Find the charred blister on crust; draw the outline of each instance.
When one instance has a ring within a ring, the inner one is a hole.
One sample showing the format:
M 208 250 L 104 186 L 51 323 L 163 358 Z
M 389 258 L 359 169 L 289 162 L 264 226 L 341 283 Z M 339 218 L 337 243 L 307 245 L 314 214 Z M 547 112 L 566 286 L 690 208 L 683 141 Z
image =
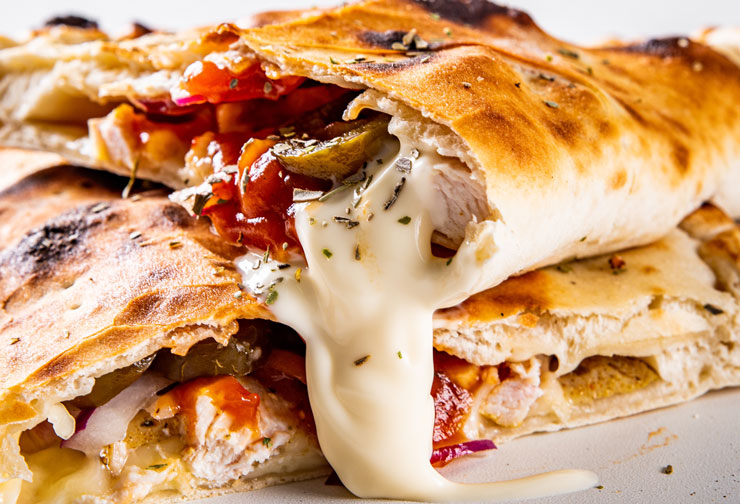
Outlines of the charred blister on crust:
M 397 51 L 398 44 L 405 45 L 404 40 L 411 32 L 400 30 L 394 30 L 380 31 L 366 30 L 358 33 L 357 37 L 362 43 L 374 48 L 379 48 Z M 431 39 L 432 40 L 425 40 L 426 44 L 423 49 L 418 49 L 415 45 L 415 40 L 405 49 L 414 53 L 418 50 L 427 51 L 434 51 L 445 47 L 451 45 L 451 41 Z
M 662 59 L 673 58 L 681 60 L 689 64 L 694 71 L 709 70 L 708 65 L 718 65 L 722 70 L 726 71 L 728 60 L 723 56 L 709 47 L 691 40 L 687 37 L 670 37 L 668 38 L 650 39 L 641 43 L 615 47 L 607 49 L 615 52 L 637 53 L 657 57 Z
M 367 61 L 354 64 L 353 66 L 366 71 L 368 70 L 381 75 L 386 74 L 399 73 L 407 70 L 413 67 L 429 63 L 435 58 L 435 53 L 424 53 L 394 61 Z
M 531 17 L 523 11 L 499 5 L 487 0 L 413 0 L 413 2 L 421 6 L 432 13 L 451 21 L 458 23 L 475 26 L 484 25 L 491 16 L 505 16 L 522 25 L 533 24 Z
M 684 56 L 691 52 L 691 46 L 696 45 L 686 37 L 670 37 L 666 38 L 660 38 L 650 39 L 637 44 L 633 44 L 612 48 L 613 50 L 634 53 L 642 53 L 662 57 L 679 57 Z
M 69 15 L 65 16 L 57 16 L 45 21 L 44 26 L 48 27 L 57 26 L 66 26 L 85 29 L 98 29 L 98 23 L 95 21 L 81 16 L 73 15 Z
M 394 44 L 402 43 L 403 39 L 407 32 L 400 30 L 389 30 L 380 32 L 376 31 L 369 30 L 358 33 L 358 36 L 361 41 L 371 46 L 387 49 L 392 49 Z
M 107 206 L 103 209 L 101 203 L 76 209 L 51 220 L 41 227 L 31 231 L 15 246 L 4 251 L 0 257 L 0 265 L 3 269 L 8 268 L 20 274 L 50 274 L 53 270 L 54 265 L 68 260 L 73 257 L 79 257 L 79 253 L 90 230 L 98 226 L 112 217 Z
M 195 222 L 193 219 L 182 206 L 173 203 L 169 203 L 158 208 L 156 213 L 159 214 L 152 217 L 158 223 L 166 222 L 177 228 L 184 228 L 191 227 Z

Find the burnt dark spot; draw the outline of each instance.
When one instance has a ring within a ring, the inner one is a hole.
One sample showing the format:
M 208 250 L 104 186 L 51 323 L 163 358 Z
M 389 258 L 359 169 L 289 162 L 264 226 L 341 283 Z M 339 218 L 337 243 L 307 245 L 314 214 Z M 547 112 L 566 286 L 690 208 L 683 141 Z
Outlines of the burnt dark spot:
M 715 315 L 723 314 L 724 312 L 723 310 L 713 305 L 709 304 L 705 304 L 703 308 L 712 314 Z
M 179 205 L 172 203 L 168 203 L 158 208 L 162 217 L 168 222 L 177 227 L 188 227 L 193 224 L 194 220 L 187 212 L 184 208 Z M 159 218 L 155 216 L 154 220 L 161 222 Z
M 142 36 L 153 32 L 153 30 L 144 24 L 139 22 L 134 22 L 132 25 L 133 32 L 135 33 L 136 37 Z
M 413 51 L 424 51 L 435 50 L 445 46 L 447 42 L 438 40 L 432 41 L 423 40 L 424 46 L 418 45 L 422 43 L 418 41 L 418 36 L 413 38 L 409 44 L 404 44 L 404 39 L 410 32 L 399 30 L 389 30 L 382 32 L 368 30 L 360 33 L 358 36 L 362 42 L 371 46 L 386 49 L 395 49 L 393 45 L 400 44 L 405 46 L 406 50 Z
M 510 18 L 519 24 L 533 24 L 531 18 L 525 13 L 521 11 L 507 7 L 502 6 L 486 0 L 412 0 L 417 4 L 429 11 L 451 21 L 463 24 L 478 26 L 485 24 L 489 17 L 494 16 L 504 16 Z
M 45 22 L 44 26 L 50 27 L 53 26 L 67 26 L 88 29 L 97 29 L 99 24 L 95 21 L 81 16 L 73 15 L 68 15 L 64 16 L 57 16 L 50 19 Z
M 107 211 L 93 212 L 94 205 L 88 205 L 63 214 L 49 221 L 43 226 L 27 233 L 16 246 L 4 250 L 0 257 L 0 267 L 7 268 L 20 274 L 51 273 L 54 265 L 79 256 L 89 231 L 102 223 L 108 218 Z
M 355 67 L 383 74 L 384 73 L 389 74 L 399 72 L 410 68 L 419 65 L 427 64 L 437 57 L 435 53 L 431 52 L 391 62 L 380 62 L 372 61 L 362 62 L 352 65 Z
M 611 48 L 611 50 L 632 53 L 640 53 L 664 58 L 671 57 L 685 56 L 692 49 L 695 44 L 686 37 L 667 37 L 669 38 L 650 39 L 641 43 Z
M 388 30 L 383 32 L 371 31 L 363 31 L 359 36 L 362 41 L 372 46 L 388 49 L 392 48 L 393 44 L 398 43 L 402 43 L 403 39 L 407 32 L 400 30 Z
M 549 361 L 548 368 L 550 372 L 556 372 L 559 368 L 559 361 L 558 356 L 554 355 L 552 356 L 551 356 Z

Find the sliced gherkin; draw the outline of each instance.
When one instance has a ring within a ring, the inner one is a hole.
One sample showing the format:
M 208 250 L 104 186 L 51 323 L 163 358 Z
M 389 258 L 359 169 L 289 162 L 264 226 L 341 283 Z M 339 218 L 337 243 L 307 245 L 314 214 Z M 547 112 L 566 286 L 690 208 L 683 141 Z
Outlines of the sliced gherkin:
M 331 180 L 342 179 L 356 172 L 379 151 L 385 141 L 390 135 L 388 131 L 389 116 L 383 115 L 370 119 L 362 119 L 346 123 L 346 130 L 328 140 L 315 140 L 289 139 L 277 144 L 273 149 L 273 153 L 289 171 L 317 178 Z
M 77 398 L 72 401 L 74 405 L 80 408 L 93 408 L 101 406 L 117 395 L 137 379 L 149 368 L 153 361 L 155 356 L 151 355 L 127 367 L 119 369 L 97 378 L 92 390 L 88 395 Z
M 227 345 L 222 345 L 214 340 L 202 341 L 191 347 L 185 356 L 176 355 L 167 350 L 159 351 L 151 369 L 174 381 L 182 382 L 203 376 L 215 376 L 222 375 L 243 376 L 252 372 L 269 354 L 269 340 L 264 330 L 260 327 L 249 325 L 245 325 L 237 335 L 231 337 Z

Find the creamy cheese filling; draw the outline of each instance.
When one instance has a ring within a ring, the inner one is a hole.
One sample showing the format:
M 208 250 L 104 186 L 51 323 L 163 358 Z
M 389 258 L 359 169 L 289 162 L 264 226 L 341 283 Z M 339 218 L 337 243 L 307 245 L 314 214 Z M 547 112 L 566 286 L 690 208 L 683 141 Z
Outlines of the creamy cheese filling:
M 359 496 L 434 501 L 525 498 L 563 493 L 592 487 L 598 480 L 592 472 L 572 470 L 559 471 L 506 482 L 466 485 L 446 481 L 430 464 L 434 411 L 430 390 L 433 376 L 432 317 L 435 310 L 465 300 L 481 283 L 476 242 L 466 239 L 452 260 L 432 256 L 430 243 L 440 208 L 435 206 L 434 171 L 448 164 L 433 148 L 414 149 L 412 142 L 397 133 L 395 119 L 388 129 L 401 140 L 399 144 L 387 145 L 381 154 L 367 164 L 364 181 L 333 195 L 325 201 L 307 204 L 296 211 L 296 226 L 307 262 L 286 268 L 253 253 L 236 261 L 248 288 L 265 299 L 279 320 L 297 330 L 307 342 L 306 364 L 310 398 L 322 450 L 346 487 Z
M 124 438 L 104 447 L 100 451 L 87 455 L 76 449 L 54 446 L 23 454 L 33 477 L 30 481 L 0 484 L 0 503 L 41 504 L 76 502 L 125 503 L 138 501 L 150 495 L 165 492 L 187 495 L 197 488 L 219 488 L 245 477 L 256 479 L 270 474 L 294 471 L 313 471 L 322 463 L 313 436 L 306 432 L 290 402 L 271 392 L 255 379 L 247 376 L 237 379 L 244 389 L 260 396 L 256 425 L 242 424 L 232 411 L 225 410 L 206 393 L 199 396 L 193 410 L 176 417 L 174 411 L 160 411 L 155 400 L 146 410 L 141 410 L 129 424 Z M 66 409 L 58 403 L 51 413 Z

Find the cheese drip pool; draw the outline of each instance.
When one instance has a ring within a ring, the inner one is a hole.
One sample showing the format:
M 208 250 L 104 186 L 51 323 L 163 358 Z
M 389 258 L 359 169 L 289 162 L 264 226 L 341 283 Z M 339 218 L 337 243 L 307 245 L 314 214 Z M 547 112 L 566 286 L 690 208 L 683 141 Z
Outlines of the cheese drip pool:
M 365 182 L 332 195 L 327 201 L 306 204 L 296 212 L 296 228 L 308 263 L 279 268 L 277 263 L 251 253 L 236 261 L 248 290 L 267 297 L 278 320 L 294 328 L 305 340 L 308 389 L 321 449 L 347 488 L 360 497 L 394 498 L 425 501 L 494 500 L 540 497 L 585 489 L 597 485 L 597 476 L 589 471 L 563 470 L 510 481 L 465 485 L 447 480 L 430 465 L 435 407 L 430 393 L 433 376 L 432 317 L 435 310 L 456 304 L 469 296 L 480 282 L 473 242 L 466 240 L 452 260 L 432 256 L 431 241 L 437 209 L 429 209 L 429 202 L 435 201 L 434 170 L 447 162 L 432 149 L 416 150 L 400 134 L 401 144 L 387 145 L 376 160 L 368 162 Z M 388 128 L 394 133 L 394 119 Z

